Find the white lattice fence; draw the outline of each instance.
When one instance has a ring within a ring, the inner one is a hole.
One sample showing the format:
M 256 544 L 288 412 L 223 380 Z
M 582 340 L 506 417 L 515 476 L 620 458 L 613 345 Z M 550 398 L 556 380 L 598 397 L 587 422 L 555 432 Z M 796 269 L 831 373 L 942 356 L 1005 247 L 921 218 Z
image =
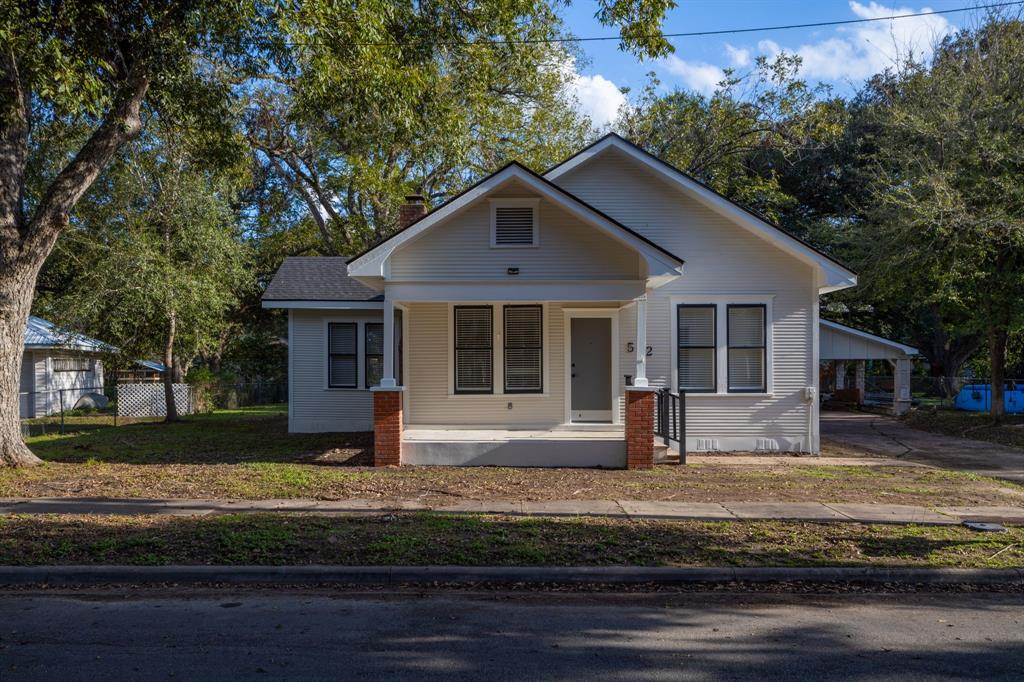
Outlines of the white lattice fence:
M 118 384 L 117 390 L 117 412 L 119 416 L 138 417 L 166 416 L 165 386 L 161 383 Z M 188 414 L 192 413 L 191 388 L 188 384 L 174 384 L 173 389 L 178 414 Z

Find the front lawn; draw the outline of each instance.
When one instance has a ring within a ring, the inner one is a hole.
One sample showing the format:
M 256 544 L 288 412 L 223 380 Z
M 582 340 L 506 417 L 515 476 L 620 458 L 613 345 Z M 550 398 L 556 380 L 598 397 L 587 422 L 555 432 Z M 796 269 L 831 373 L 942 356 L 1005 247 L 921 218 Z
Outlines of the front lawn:
M 1010 568 L 1024 566 L 1024 528 L 1013 528 L 1006 534 L 976 533 L 960 527 L 939 527 L 781 522 L 685 522 L 574 518 L 566 519 L 460 515 L 396 514 L 350 517 L 299 515 L 249 514 L 199 518 L 83 516 L 0 516 L 0 565 L 95 564 L 342 565 L 587 566 L 865 566 Z
M 0 469 L 0 497 L 88 496 L 259 499 L 278 498 L 414 500 L 432 504 L 452 501 L 505 499 L 526 500 L 601 499 L 667 500 L 686 502 L 765 501 L 879 502 L 928 506 L 979 505 L 1024 506 L 1024 487 L 970 474 L 911 466 L 878 467 L 829 465 L 827 457 L 784 464 L 693 463 L 685 466 L 660 466 L 651 471 L 618 470 L 419 467 L 371 468 L 371 434 L 288 434 L 286 410 L 273 406 L 191 416 L 176 424 L 145 423 L 114 427 L 97 423 L 100 418 L 79 417 L 67 425 L 68 434 L 32 437 L 29 445 L 46 463 L 30 469 Z
M 1005 416 L 999 425 L 994 424 L 990 415 L 985 413 L 948 409 L 919 409 L 911 412 L 903 419 L 911 427 L 940 434 L 990 442 L 1024 449 L 1024 415 L 1017 414 Z

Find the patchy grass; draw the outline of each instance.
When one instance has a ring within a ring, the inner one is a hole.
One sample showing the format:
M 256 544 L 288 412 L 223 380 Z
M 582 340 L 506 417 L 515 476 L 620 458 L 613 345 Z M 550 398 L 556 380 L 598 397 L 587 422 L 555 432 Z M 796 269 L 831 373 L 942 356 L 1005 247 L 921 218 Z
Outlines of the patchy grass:
M 658 467 L 651 471 L 557 469 L 418 467 L 379 470 L 368 466 L 372 450 L 371 434 L 288 434 L 285 408 L 273 406 L 196 415 L 175 424 L 149 423 L 114 427 L 95 423 L 99 417 L 76 417 L 65 436 L 50 435 L 32 438 L 29 445 L 46 463 L 30 469 L 0 469 L 0 497 L 90 496 L 258 499 L 278 498 L 414 500 L 430 503 L 463 500 L 517 499 L 522 500 L 603 499 L 669 500 L 682 502 L 771 501 L 876 502 L 930 506 L 965 505 L 1024 505 L 1024 487 L 971 474 L 908 466 L 879 467 L 827 465 L 827 458 L 778 464 L 770 461 L 741 464 L 724 461 Z
M 985 441 L 1024 449 L 1024 415 L 1007 415 L 999 425 L 994 424 L 990 414 L 948 409 L 919 409 L 911 412 L 903 418 L 910 427 L 941 434 Z
M 1024 528 L 1015 528 L 1004 534 L 978 534 L 959 527 L 942 527 L 776 522 L 686 522 L 567 518 L 411 514 L 340 517 L 305 515 L 246 514 L 199 518 L 85 516 L 17 516 L 0 518 L 0 565 L 79 564 L 157 565 L 166 564 L 274 565 L 297 564 L 369 565 L 728 566 L 842 566 L 977 567 L 1000 568 L 1024 566 Z

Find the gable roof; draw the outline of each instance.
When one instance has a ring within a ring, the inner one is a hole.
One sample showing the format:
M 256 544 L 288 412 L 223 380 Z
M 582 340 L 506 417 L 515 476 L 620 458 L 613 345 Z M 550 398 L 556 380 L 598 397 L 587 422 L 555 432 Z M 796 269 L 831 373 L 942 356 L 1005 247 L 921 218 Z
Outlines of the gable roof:
M 751 210 L 733 201 L 681 170 L 614 133 L 609 133 L 545 172 L 543 177 L 553 181 L 570 171 L 587 163 L 610 149 L 615 149 L 651 169 L 662 178 L 679 187 L 686 193 L 717 212 L 733 219 L 736 223 L 804 261 L 818 268 L 825 276 L 825 283 L 819 290 L 824 293 L 854 286 L 857 282 L 857 274 L 831 256 Z
M 35 316 L 29 316 L 24 333 L 24 347 L 33 349 L 54 348 L 59 348 L 89 352 L 109 352 L 115 350 L 112 346 L 98 340 L 60 328 L 53 323 Z
M 349 276 L 345 257 L 286 257 L 262 296 L 263 302 L 314 301 L 328 302 L 333 301 L 378 301 L 383 299 L 382 295 Z
M 819 321 L 822 328 L 829 329 L 865 340 L 880 345 L 897 350 L 907 355 L 919 355 L 918 349 L 911 347 L 907 345 L 854 328 L 829 320 L 822 319 Z
M 628 244 L 647 257 L 649 265 L 656 262 L 662 274 L 672 270 L 674 276 L 678 274 L 684 262 L 680 257 L 590 205 L 532 170 L 516 162 L 511 162 L 478 182 L 405 228 L 348 261 L 349 273 L 353 276 L 378 277 L 383 275 L 383 264 L 395 249 L 418 236 L 435 225 L 458 213 L 500 185 L 514 178 L 523 182 L 526 186 L 609 234 Z

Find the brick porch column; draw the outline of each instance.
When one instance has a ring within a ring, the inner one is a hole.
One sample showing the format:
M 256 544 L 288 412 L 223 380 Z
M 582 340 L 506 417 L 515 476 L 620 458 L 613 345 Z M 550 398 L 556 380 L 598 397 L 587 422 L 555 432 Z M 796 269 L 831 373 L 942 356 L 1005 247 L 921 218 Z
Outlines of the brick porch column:
M 402 403 L 403 387 L 389 388 L 373 387 L 371 391 L 373 396 L 374 438 L 374 466 L 397 466 L 401 464 L 401 447 L 403 426 Z
M 627 469 L 652 469 L 654 464 L 654 432 L 657 388 L 628 386 L 626 390 L 625 433 L 627 452 Z

